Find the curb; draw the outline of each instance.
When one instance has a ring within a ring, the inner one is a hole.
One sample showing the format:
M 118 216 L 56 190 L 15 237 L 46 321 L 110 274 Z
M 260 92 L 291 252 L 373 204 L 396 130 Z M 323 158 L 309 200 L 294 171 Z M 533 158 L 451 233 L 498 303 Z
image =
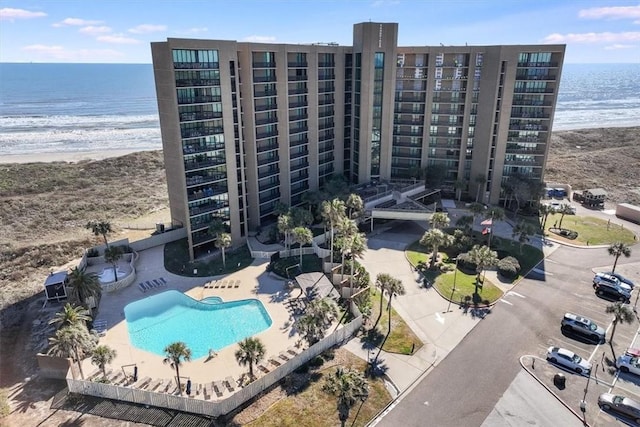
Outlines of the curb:
M 578 418 L 578 420 L 582 422 L 584 426 L 589 427 L 591 426 L 572 408 L 567 405 L 554 391 L 537 377 L 523 362 L 523 358 L 527 357 L 533 359 L 535 362 L 535 359 L 542 360 L 542 359 L 535 356 L 523 355 L 519 359 L 522 368 L 526 371 L 541 385 L 550 393 L 555 397 L 555 399 L 568 409 L 572 414 Z

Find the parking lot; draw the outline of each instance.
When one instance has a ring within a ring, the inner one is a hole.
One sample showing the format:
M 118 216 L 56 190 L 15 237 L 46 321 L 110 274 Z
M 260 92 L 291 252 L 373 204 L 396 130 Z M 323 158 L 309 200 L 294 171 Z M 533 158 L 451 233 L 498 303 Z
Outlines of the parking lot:
M 546 385 L 552 390 L 576 413 L 581 414 L 580 405 L 581 400 L 586 399 L 586 420 L 589 425 L 602 426 L 636 425 L 630 420 L 617 419 L 611 415 L 599 410 L 597 403 L 598 395 L 607 392 L 624 395 L 640 402 L 640 377 L 632 374 L 619 373 L 615 367 L 615 358 L 623 354 L 627 348 L 640 345 L 638 322 L 630 324 L 618 324 L 615 332 L 613 345 L 608 344 L 613 327 L 612 323 L 613 315 L 605 312 L 606 307 L 614 302 L 598 297 L 594 292 L 592 285 L 593 271 L 582 268 L 568 269 L 562 259 L 555 260 L 553 256 L 544 261 L 544 274 L 525 279 L 516 289 L 515 295 L 507 293 L 504 299 L 511 304 L 518 305 L 518 294 L 527 299 L 540 299 L 539 310 L 543 310 L 550 321 L 539 337 L 534 354 L 538 358 L 532 372 Z M 607 331 L 607 342 L 598 344 L 575 335 L 562 333 L 560 323 L 566 311 L 589 318 Z M 590 378 L 567 371 L 546 361 L 546 353 L 549 346 L 561 347 L 572 351 L 591 362 L 593 368 Z M 638 265 L 620 265 L 616 271 L 637 280 Z M 559 388 L 553 381 L 555 373 L 564 373 L 566 380 L 566 388 Z M 633 309 L 639 289 L 635 289 L 628 307 Z M 584 260 L 565 260 L 570 263 L 584 265 Z M 583 256 L 592 257 L 595 253 L 587 250 Z M 531 358 L 526 363 L 533 363 Z

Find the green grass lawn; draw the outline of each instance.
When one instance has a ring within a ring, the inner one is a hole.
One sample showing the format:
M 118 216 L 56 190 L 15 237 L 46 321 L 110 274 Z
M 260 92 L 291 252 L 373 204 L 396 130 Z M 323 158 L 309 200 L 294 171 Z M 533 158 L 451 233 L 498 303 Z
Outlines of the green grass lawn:
M 629 244 L 635 243 L 633 232 L 624 228 L 614 220 L 610 223 L 606 220 L 589 216 L 571 215 L 565 215 L 561 227 L 578 232 L 578 237 L 574 240 L 566 240 L 574 244 L 593 245 L 598 245 L 611 244 L 617 242 L 621 242 Z M 555 222 L 560 222 L 561 214 L 553 214 L 548 217 L 546 224 L 547 228 L 553 227 Z M 563 238 L 547 231 L 550 236 L 563 240 Z
M 274 403 L 270 408 L 254 421 L 245 425 L 255 427 L 321 427 L 339 425 L 338 415 L 336 407 L 336 398 L 322 391 L 322 387 L 325 382 L 325 377 L 335 372 L 337 365 L 331 367 L 328 361 L 322 370 L 311 374 L 309 381 L 299 392 L 291 393 Z M 368 378 L 369 388 L 369 396 L 361 406 L 359 402 L 351 409 L 346 426 L 364 426 L 391 401 L 391 397 L 385 387 L 383 380 L 379 378 Z M 364 372 L 367 363 L 350 354 L 349 359 L 344 365 Z
M 291 277 L 301 273 L 318 272 L 322 272 L 322 261 L 314 253 L 309 255 L 303 255 L 302 260 L 301 268 L 291 268 L 288 270 Z M 287 268 L 294 266 L 300 263 L 300 256 L 295 256 L 279 259 L 272 264 L 273 272 L 282 277 L 287 278 Z
M 442 296 L 446 299 L 455 302 L 468 301 L 471 303 L 476 303 L 491 304 L 497 301 L 503 294 L 502 290 L 485 278 L 483 286 L 477 288 L 477 294 L 475 284 L 476 278 L 476 274 L 467 274 L 459 270 L 457 273 L 451 272 L 439 275 L 436 280 L 434 285 Z M 455 279 L 455 291 L 452 290 Z
M 164 248 L 164 264 L 167 271 L 179 275 L 189 277 L 203 277 L 224 274 L 229 274 L 240 270 L 250 265 L 254 261 L 247 246 L 245 245 L 233 251 L 227 250 L 226 257 L 226 266 L 223 265 L 221 256 L 200 261 L 190 262 L 189 257 L 187 238 L 167 243 Z M 193 270 L 198 270 L 195 274 Z
M 402 354 L 411 354 L 421 348 L 423 344 L 404 321 L 396 312 L 393 307 L 393 302 L 392 300 L 391 319 L 391 333 L 382 346 L 383 351 Z M 372 331 L 364 336 L 363 339 L 378 347 L 382 342 L 388 331 L 388 319 L 387 300 L 383 299 L 382 315 L 375 331 Z M 370 319 L 371 323 L 375 322 L 379 314 L 380 302 L 380 292 L 376 289 L 372 289 L 371 294 L 372 307 Z

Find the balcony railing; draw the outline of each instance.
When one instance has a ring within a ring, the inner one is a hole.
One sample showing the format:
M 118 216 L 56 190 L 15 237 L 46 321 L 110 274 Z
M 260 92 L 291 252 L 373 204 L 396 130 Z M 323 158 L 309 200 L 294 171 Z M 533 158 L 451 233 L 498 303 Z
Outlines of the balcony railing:
M 271 61 L 272 62 L 265 62 L 255 61 L 252 64 L 254 69 L 255 68 L 275 68 L 276 66 L 275 62 Z
M 289 89 L 288 92 L 291 95 L 304 94 L 308 93 L 308 88 L 292 88 L 294 89 Z
M 291 186 L 291 192 L 292 194 L 296 194 L 307 190 L 309 189 L 309 185 L 306 183 L 302 183 L 304 184 L 298 184 Z
M 293 68 L 304 68 L 308 67 L 308 63 L 305 61 L 291 61 L 293 62 L 288 62 L 288 67 Z
M 280 174 L 279 173 L 279 169 L 276 168 L 276 169 L 271 170 L 271 169 L 264 171 L 260 172 L 259 170 L 258 174 L 258 179 L 262 179 L 276 175 Z
M 210 174 L 205 175 L 199 175 L 186 178 L 186 183 L 187 187 L 190 187 L 199 185 L 203 185 L 216 182 L 222 180 L 226 180 L 226 174 Z
M 506 165 L 518 166 L 522 166 L 541 167 L 543 164 L 543 162 L 539 160 L 533 160 L 515 159 L 511 159 L 505 158 L 504 163 Z M 538 158 L 540 157 L 536 157 L 536 159 Z
M 418 109 L 409 108 L 405 107 L 401 107 L 401 108 L 395 110 L 396 113 L 407 114 L 424 114 L 425 109 L 422 107 Z
M 305 134 L 304 138 L 292 140 L 290 140 L 290 142 L 289 146 L 292 147 L 293 147 L 301 145 L 308 144 L 309 141 L 307 136 Z
M 182 97 L 178 97 L 178 104 L 182 105 L 185 104 L 212 103 L 210 102 L 221 102 L 221 96 L 203 95 L 205 96 Z
M 184 161 L 185 171 L 190 171 L 204 168 L 213 167 L 226 164 L 226 160 L 221 157 L 219 158 L 212 158 L 211 160 L 201 161 Z
M 290 158 L 291 160 L 307 156 L 309 155 L 309 151 L 308 150 L 304 150 L 300 152 L 295 152 L 290 154 Z
M 333 110 L 330 110 L 326 111 L 321 111 L 318 113 L 318 117 L 321 118 L 323 118 L 333 116 L 335 115 L 335 112 Z
M 403 136 L 415 137 L 419 137 L 423 136 L 423 132 L 422 131 L 416 132 L 400 130 L 394 130 L 392 135 Z
M 276 96 L 277 94 L 277 90 L 273 89 L 275 90 L 259 91 L 255 91 L 255 97 L 261 97 Z
M 332 87 L 320 87 L 318 90 L 319 93 L 330 93 L 335 92 L 335 87 L 331 86 Z
M 261 153 L 278 149 L 278 144 L 276 143 L 258 143 L 256 149 L 257 153 Z
M 308 131 L 308 127 L 306 126 L 300 126 L 302 127 L 297 127 L 293 128 L 293 127 L 289 129 L 289 134 L 291 135 Z
M 192 87 L 213 86 L 220 86 L 220 79 L 176 79 L 176 87 Z
M 261 111 L 276 110 L 278 107 L 276 103 L 271 103 L 273 104 L 262 104 L 260 105 L 256 104 L 255 107 L 255 111 Z
M 305 168 L 307 168 L 309 165 L 308 161 L 304 161 L 296 164 L 291 164 L 291 166 L 290 170 L 293 171 Z
M 320 131 L 321 130 L 330 129 L 335 127 L 335 123 L 332 121 L 328 121 L 330 122 L 323 122 L 319 123 L 318 127 Z
M 271 75 L 273 76 L 254 76 L 253 80 L 258 83 L 271 82 L 276 82 L 277 80 L 275 75 Z
M 279 121 L 278 120 L 277 116 L 272 116 L 274 117 L 271 117 L 256 119 L 255 122 L 256 125 L 263 125 L 276 123 Z
M 555 89 L 549 88 L 520 88 L 516 87 L 515 89 L 514 87 L 514 93 L 553 93 Z
M 547 80 L 552 81 L 556 80 L 556 76 L 554 75 L 516 75 L 516 80 Z
M 514 98 L 512 102 L 512 105 L 516 105 L 537 106 L 551 106 L 551 102 L 547 101 L 537 100 L 524 99 L 520 99 Z
M 547 126 L 536 124 L 510 124 L 509 127 L 510 130 L 530 130 L 545 131 L 549 128 Z
M 395 99 L 396 102 L 424 102 L 426 97 L 422 96 L 405 96 L 399 97 L 401 96 L 396 96 Z
M 281 180 L 277 179 L 273 181 L 266 181 L 263 183 L 259 184 L 258 189 L 259 187 L 259 191 L 264 191 L 276 188 L 280 185 L 280 181 Z
M 550 114 L 545 113 L 523 112 L 512 112 L 510 117 L 521 118 L 531 118 L 538 119 L 542 118 L 543 119 L 550 118 Z
M 532 68 L 539 67 L 557 67 L 559 63 L 555 62 L 518 62 L 516 67 L 528 67 Z
M 280 198 L 280 194 L 281 193 L 278 192 L 274 193 L 267 193 L 269 194 L 259 196 L 259 203 L 262 204 L 275 200 Z
M 289 120 L 290 122 L 295 121 L 304 120 L 308 119 L 308 114 L 299 114 L 297 115 L 293 115 L 289 116 Z
M 262 156 L 264 157 L 258 156 L 257 159 L 257 166 L 260 167 L 279 162 L 280 159 L 278 155 L 274 155 L 276 156 Z
M 227 193 L 227 188 L 222 186 L 213 186 L 188 193 L 188 201 L 193 201 L 222 194 Z
M 300 101 L 296 102 L 289 102 L 289 108 L 297 108 L 301 107 L 308 106 L 308 103 L 305 101 Z
M 320 142 L 324 141 L 333 140 L 335 137 L 334 133 L 332 132 L 328 133 L 327 133 L 319 135 L 318 140 Z
M 222 127 L 210 127 L 206 128 L 189 129 L 181 130 L 181 138 L 187 138 L 200 137 L 223 133 L 224 131 Z
M 222 112 L 201 111 L 203 112 L 198 112 L 180 113 L 179 115 L 181 123 L 182 122 L 205 120 L 211 119 L 222 118 Z
M 304 81 L 308 80 L 308 76 L 306 75 L 289 75 L 288 77 L 288 81 Z
M 192 62 L 174 62 L 174 69 L 219 69 L 219 62 L 196 62 L 198 63 Z
M 404 147 L 414 147 L 418 148 L 422 147 L 422 143 L 418 143 L 418 144 L 410 142 L 411 141 L 395 140 L 393 142 L 393 146 Z
M 229 206 L 228 202 L 219 201 L 213 202 L 214 201 L 194 207 L 189 208 L 189 216 L 199 215 L 211 212 L 228 207 Z
M 318 105 L 323 105 L 334 104 L 335 102 L 336 101 L 332 98 L 327 98 L 325 99 L 319 99 L 318 101 Z
M 219 150 L 224 150 L 225 147 L 224 144 L 213 144 L 209 145 L 191 144 L 183 146 L 183 154 L 187 155 L 188 154 L 192 154 L 201 153 Z
M 278 134 L 278 130 L 276 129 L 270 131 L 256 132 L 256 138 L 259 139 L 271 137 L 279 135 Z
M 333 74 L 329 74 L 325 75 L 319 75 L 318 78 L 319 81 L 334 80 L 335 80 L 335 75 Z
M 330 68 L 335 67 L 335 62 L 330 62 L 332 61 L 326 62 L 320 61 L 322 62 L 318 62 L 318 67 L 326 68 Z

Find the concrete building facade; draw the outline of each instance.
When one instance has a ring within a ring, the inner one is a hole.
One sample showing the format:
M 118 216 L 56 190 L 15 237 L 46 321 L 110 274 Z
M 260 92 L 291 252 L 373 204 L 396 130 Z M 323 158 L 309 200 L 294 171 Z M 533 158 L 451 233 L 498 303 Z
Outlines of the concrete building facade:
M 293 206 L 304 204 L 304 193 L 317 190 L 334 174 L 343 175 L 356 184 L 414 178 L 423 170 L 444 189 L 457 189 L 484 203 L 497 203 L 504 195 L 504 184 L 512 175 L 542 181 L 548 150 L 565 49 L 565 45 L 468 46 L 397 46 L 398 24 L 366 22 L 354 25 L 353 47 L 333 44 L 268 44 L 213 40 L 174 39 L 151 43 L 172 221 L 188 228 L 190 252 L 195 257 L 212 250 L 215 238 L 209 231 L 210 223 L 220 218 L 227 226 L 234 246 L 242 243 L 249 232 L 272 220 L 277 202 Z

